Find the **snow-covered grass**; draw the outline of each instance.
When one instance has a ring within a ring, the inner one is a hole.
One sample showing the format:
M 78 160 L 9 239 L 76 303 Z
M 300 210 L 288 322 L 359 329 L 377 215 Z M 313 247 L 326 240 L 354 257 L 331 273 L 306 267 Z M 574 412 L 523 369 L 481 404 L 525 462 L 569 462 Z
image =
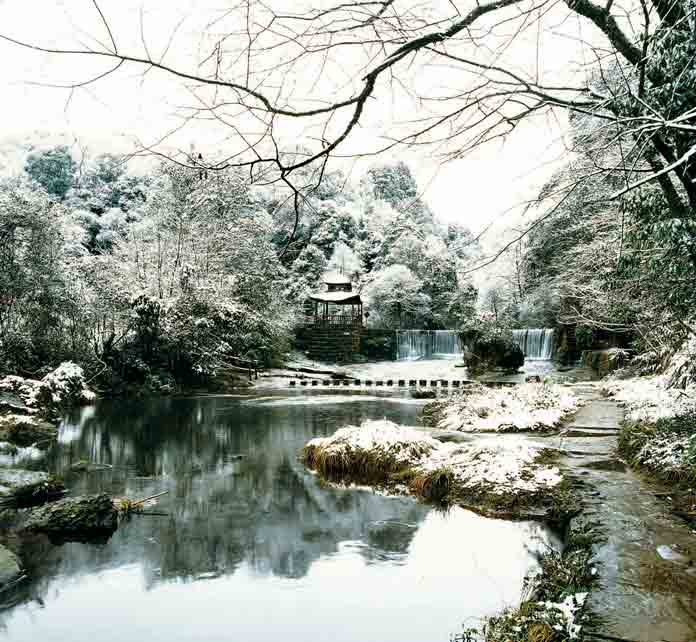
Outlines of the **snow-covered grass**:
M 696 481 L 696 413 L 692 412 L 666 417 L 661 417 L 653 421 L 625 421 L 618 439 L 619 452 L 633 466 L 647 470 L 656 477 L 665 481 L 690 483 Z
M 406 486 L 411 493 L 429 499 L 448 499 L 482 510 L 495 510 L 531 504 L 542 496 L 548 500 L 562 481 L 561 473 L 556 466 L 539 463 L 540 449 L 514 436 L 497 442 L 462 444 L 443 443 L 414 428 L 400 426 L 385 420 L 364 422 L 361 426 L 346 426 L 329 437 L 312 439 L 303 450 L 302 457 L 307 466 L 328 480 L 395 486 Z
M 626 419 L 630 421 L 637 421 L 654 422 L 660 419 L 668 418 L 689 413 L 696 411 L 696 387 L 689 387 L 685 389 L 669 388 L 670 374 L 658 375 L 621 380 L 613 379 L 606 380 L 603 384 L 603 392 L 624 405 L 626 409 Z
M 503 640 L 507 642 L 537 640 L 544 642 L 564 642 L 570 640 L 578 640 L 582 627 L 582 613 L 588 593 L 582 592 L 566 596 L 561 602 L 545 601 L 533 602 L 529 601 L 525 603 L 523 608 L 509 610 L 489 622 L 486 640 L 492 642 Z
M 316 470 L 328 479 L 349 479 L 366 483 L 385 480 L 392 474 L 404 468 L 418 465 L 440 447 L 440 443 L 422 432 L 408 427 L 403 427 L 387 420 L 365 421 L 361 426 L 348 426 L 338 430 L 330 437 L 313 439 L 306 444 L 303 450 L 303 458 L 308 467 Z
M 606 382 L 604 386 L 604 392 L 623 404 L 626 410 L 625 420 L 618 441 L 619 452 L 632 466 L 645 469 L 655 476 L 666 481 L 696 481 L 696 385 L 687 385 L 683 390 L 669 386 L 674 374 L 669 372 L 662 375 Z
M 486 642 L 537 642 L 566 642 L 579 639 L 584 625 L 589 617 L 585 607 L 589 592 L 597 581 L 597 571 L 592 559 L 592 546 L 598 539 L 591 527 L 581 527 L 571 530 L 562 552 L 550 549 L 539 558 L 540 569 L 525 579 L 525 595 L 519 607 L 507 609 L 500 614 L 488 619 L 484 630 Z
M 483 432 L 505 432 L 542 431 L 554 429 L 568 415 L 577 410 L 584 403 L 570 389 L 556 384 L 542 384 L 529 383 L 511 387 L 492 388 L 479 385 L 467 386 L 460 395 L 431 405 L 427 412 L 435 415 L 437 427 L 444 430 Z

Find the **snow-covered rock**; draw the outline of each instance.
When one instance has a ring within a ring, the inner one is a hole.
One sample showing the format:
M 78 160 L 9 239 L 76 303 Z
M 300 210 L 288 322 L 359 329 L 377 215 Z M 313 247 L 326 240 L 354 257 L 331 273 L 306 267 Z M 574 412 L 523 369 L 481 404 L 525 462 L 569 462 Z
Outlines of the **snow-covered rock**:
M 578 409 L 584 403 L 569 388 L 554 384 L 541 384 L 528 383 L 519 386 L 498 388 L 491 388 L 478 385 L 466 389 L 458 396 L 440 403 L 438 428 L 446 430 L 481 432 L 485 431 L 500 432 L 540 431 L 553 429 L 568 415 Z
M 12 375 L 0 379 L 0 392 L 17 395 L 26 406 L 29 412 L 47 411 L 68 406 L 79 405 L 93 401 L 95 397 L 94 393 L 87 388 L 82 367 L 72 362 L 68 361 L 62 363 L 55 369 L 40 380 L 28 379 Z
M 420 430 L 401 426 L 385 420 L 363 422 L 360 426 L 348 426 L 325 438 L 316 438 L 307 443 L 303 452 L 307 465 L 330 478 L 342 477 L 360 482 L 367 481 L 363 476 L 370 477 L 370 467 L 380 467 L 385 476 L 408 469 L 416 476 L 446 469 L 458 488 L 479 491 L 495 496 L 528 494 L 555 487 L 563 480 L 558 467 L 536 463 L 539 450 L 522 439 L 512 436 L 495 442 L 456 444 L 439 442 Z

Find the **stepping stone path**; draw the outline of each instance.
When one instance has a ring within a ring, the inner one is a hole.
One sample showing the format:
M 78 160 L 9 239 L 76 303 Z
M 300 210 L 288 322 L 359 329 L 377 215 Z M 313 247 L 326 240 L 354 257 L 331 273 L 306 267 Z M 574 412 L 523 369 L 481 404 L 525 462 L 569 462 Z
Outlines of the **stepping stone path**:
M 685 642 L 696 639 L 696 536 L 683 521 L 670 513 L 668 503 L 656 496 L 659 489 L 642 480 L 617 459 L 616 446 L 623 410 L 616 402 L 601 397 L 595 387 L 580 384 L 573 387 L 574 392 L 588 401 L 560 433 L 560 444 L 568 453 L 565 463 L 566 474 L 577 477 L 595 488 L 597 493 L 586 498 L 586 511 L 577 519 L 600 523 L 600 530 L 607 540 L 596 548 L 601 585 L 590 594 L 588 607 L 604 618 L 605 622 L 592 631 L 585 631 L 587 640 L 628 640 L 638 642 Z

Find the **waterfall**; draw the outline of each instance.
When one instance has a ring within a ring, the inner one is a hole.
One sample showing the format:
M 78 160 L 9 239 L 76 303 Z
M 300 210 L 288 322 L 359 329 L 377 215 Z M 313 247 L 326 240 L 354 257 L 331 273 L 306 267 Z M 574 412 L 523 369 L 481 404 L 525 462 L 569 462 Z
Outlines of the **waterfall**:
M 550 360 L 553 355 L 554 348 L 555 330 L 546 328 L 547 329 L 523 329 L 513 330 L 513 338 L 523 351 L 526 358 L 532 360 Z
M 457 332 L 450 330 L 397 330 L 397 360 L 429 358 L 460 356 L 463 352 L 461 341 Z

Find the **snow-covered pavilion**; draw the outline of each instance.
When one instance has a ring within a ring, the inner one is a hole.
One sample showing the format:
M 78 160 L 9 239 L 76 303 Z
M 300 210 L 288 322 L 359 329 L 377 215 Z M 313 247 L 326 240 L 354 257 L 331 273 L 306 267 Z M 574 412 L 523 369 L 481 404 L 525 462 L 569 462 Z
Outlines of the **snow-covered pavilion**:
M 347 327 L 361 327 L 363 322 L 363 304 L 359 293 L 353 292 L 351 279 L 345 275 L 335 272 L 325 274 L 323 282 L 326 286 L 326 291 L 313 293 L 308 297 L 313 304 L 313 310 L 307 322 L 312 325 Z

